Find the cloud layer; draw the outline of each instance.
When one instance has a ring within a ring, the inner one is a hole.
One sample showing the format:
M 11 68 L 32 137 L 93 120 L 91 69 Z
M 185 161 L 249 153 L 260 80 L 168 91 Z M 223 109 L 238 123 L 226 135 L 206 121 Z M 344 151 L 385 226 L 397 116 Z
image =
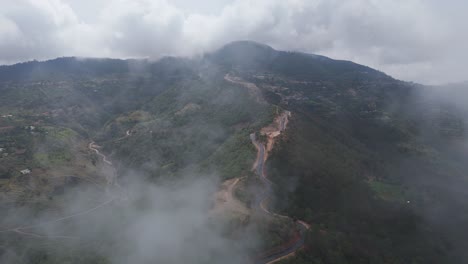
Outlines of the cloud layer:
M 229 228 L 228 223 L 212 214 L 210 210 L 216 186 L 214 178 L 183 179 L 176 182 L 157 184 L 137 180 L 142 175 L 127 175 L 131 181 L 126 182 L 124 194 L 120 188 L 104 196 L 102 190 L 80 186 L 75 189 L 69 189 L 61 201 L 59 214 L 53 210 L 45 210 L 38 213 L 32 209 L 18 208 L 5 213 L 0 222 L 0 226 L 19 227 L 23 228 L 23 233 L 7 246 L 4 232 L 2 239 L 2 249 L 8 248 L 10 250 L 0 252 L 0 263 L 26 263 L 28 255 L 35 250 L 47 250 L 50 254 L 47 259 L 62 257 L 69 258 L 68 254 L 77 259 L 87 252 L 93 252 L 114 264 L 137 263 L 165 263 L 169 264 L 190 263 L 224 263 L 228 264 L 245 263 L 252 249 L 257 245 L 257 234 L 251 228 L 241 234 L 242 242 L 228 236 Z M 22 246 L 18 247 L 19 242 Z
M 0 63 L 13 63 L 26 60 L 51 58 L 60 56 L 127 57 L 143 57 L 158 58 L 165 55 L 189 56 L 212 50 L 230 41 L 248 39 L 266 43 L 278 49 L 295 50 L 326 55 L 334 58 L 351 60 L 377 68 L 401 79 L 429 83 L 438 83 L 465 80 L 464 68 L 468 53 L 465 48 L 468 44 L 468 25 L 463 18 L 463 10 L 467 10 L 468 2 L 459 0 L 443 1 L 429 0 L 378 0 L 260 0 L 256 1 L 242 0 L 204 1 L 201 5 L 194 1 L 138 0 L 80 0 L 25 0 L 11 1 L 4 0 L 0 14 Z

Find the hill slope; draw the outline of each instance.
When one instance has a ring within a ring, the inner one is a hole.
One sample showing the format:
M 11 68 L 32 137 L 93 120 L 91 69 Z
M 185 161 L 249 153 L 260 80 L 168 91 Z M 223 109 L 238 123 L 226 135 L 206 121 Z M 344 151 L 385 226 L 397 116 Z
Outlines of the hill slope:
M 287 110 L 293 113 L 287 129 L 279 137 L 266 165 L 274 186 L 277 199 L 271 209 L 308 221 L 314 227 L 306 242 L 307 248 L 295 258 L 284 260 L 289 263 L 463 263 L 466 243 L 462 230 L 467 228 L 466 184 L 467 154 L 466 127 L 468 112 L 460 98 L 465 92 L 464 88 L 449 89 L 442 93 L 435 88 L 402 82 L 373 69 L 347 61 L 334 60 L 322 56 L 276 50 L 261 44 L 243 41 L 232 43 L 199 59 L 167 58 L 157 61 L 62 58 L 45 62 L 33 62 L 0 67 L 0 128 L 0 146 L 8 155 L 0 159 L 2 194 L 15 202 L 33 200 L 45 207 L 69 188 L 67 183 L 43 181 L 69 167 L 80 179 L 96 177 L 102 168 L 97 156 L 85 148 L 92 141 L 96 141 L 114 164 L 122 184 L 134 177 L 144 178 L 152 182 L 171 181 L 188 176 L 196 178 L 215 173 L 224 179 L 248 175 L 256 154 L 248 136 L 270 123 L 278 112 Z M 242 86 L 225 80 L 226 75 L 255 88 L 255 94 Z M 20 175 L 19 170 L 26 168 L 32 169 L 31 175 Z M 16 195 L 27 192 L 34 185 L 34 195 Z

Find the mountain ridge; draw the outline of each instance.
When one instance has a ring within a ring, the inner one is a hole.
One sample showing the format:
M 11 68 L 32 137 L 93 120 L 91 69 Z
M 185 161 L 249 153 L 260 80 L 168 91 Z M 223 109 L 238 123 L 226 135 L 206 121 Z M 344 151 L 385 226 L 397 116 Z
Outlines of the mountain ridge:
M 301 75 L 306 78 L 308 74 L 322 74 L 328 71 L 336 71 L 340 74 L 347 72 L 354 72 L 375 75 L 379 75 L 379 78 L 390 77 L 379 71 L 366 66 L 345 60 L 337 60 L 329 58 L 325 56 L 306 53 L 275 50 L 271 47 L 267 45 L 251 41 L 235 41 L 227 44 L 215 51 L 205 54 L 202 58 L 211 61 L 229 68 L 244 68 L 257 70 L 266 70 L 281 73 L 287 71 L 287 69 L 275 67 L 275 64 L 281 64 L 285 63 L 292 67 L 296 64 L 307 63 L 307 71 Z M 93 58 L 79 57 L 72 56 L 70 57 L 62 57 L 41 61 L 34 60 L 10 65 L 0 65 L 0 81 L 25 80 L 38 80 L 41 78 L 72 78 L 77 75 L 84 74 L 91 76 L 106 74 L 123 74 L 128 73 L 136 68 L 149 67 L 160 64 L 168 60 L 181 60 L 189 62 L 197 62 L 198 58 L 167 56 L 154 61 L 146 59 Z M 337 65 L 336 69 L 331 65 Z

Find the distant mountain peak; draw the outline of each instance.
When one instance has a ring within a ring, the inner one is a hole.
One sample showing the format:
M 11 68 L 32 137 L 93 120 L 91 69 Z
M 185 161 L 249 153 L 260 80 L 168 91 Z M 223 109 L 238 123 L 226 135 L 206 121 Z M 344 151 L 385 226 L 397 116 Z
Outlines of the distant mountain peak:
M 264 65 L 268 65 L 276 56 L 277 58 L 279 52 L 275 50 L 270 46 L 252 41 L 245 41 L 237 41 L 229 43 L 225 45 L 213 53 L 208 55 L 208 56 L 216 62 L 222 65 L 229 67 L 241 68 L 248 69 L 259 69 L 264 67 Z
M 247 40 L 240 40 L 238 41 L 234 41 L 227 44 L 222 47 L 221 49 L 241 49 L 250 48 L 257 49 L 261 49 L 273 51 L 275 50 L 271 47 L 265 44 L 253 41 Z

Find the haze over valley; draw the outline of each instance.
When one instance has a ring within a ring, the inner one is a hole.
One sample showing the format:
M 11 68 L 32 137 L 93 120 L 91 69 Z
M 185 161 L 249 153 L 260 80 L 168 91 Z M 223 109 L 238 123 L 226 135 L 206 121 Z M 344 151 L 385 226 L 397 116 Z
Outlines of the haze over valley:
M 201 263 L 467 263 L 468 193 L 467 85 L 462 65 L 467 53 L 457 47 L 467 40 L 457 35 L 451 51 L 441 50 L 440 39 L 466 27 L 455 10 L 466 5 L 453 0 L 444 7 L 435 2 L 345 1 L 295 1 L 250 3 L 244 0 L 196 3 L 185 1 L 113 1 L 81 1 L 43 0 L 6 3 L 0 17 L 0 84 L 0 263 Z M 445 22 L 433 27 L 433 35 L 427 36 L 429 25 L 420 24 L 433 18 Z M 352 33 L 342 27 L 347 20 L 352 25 L 368 25 Z M 427 46 L 438 48 L 439 55 L 428 55 Z M 373 31 L 372 37 L 356 40 Z M 421 11 L 410 19 L 415 10 Z

